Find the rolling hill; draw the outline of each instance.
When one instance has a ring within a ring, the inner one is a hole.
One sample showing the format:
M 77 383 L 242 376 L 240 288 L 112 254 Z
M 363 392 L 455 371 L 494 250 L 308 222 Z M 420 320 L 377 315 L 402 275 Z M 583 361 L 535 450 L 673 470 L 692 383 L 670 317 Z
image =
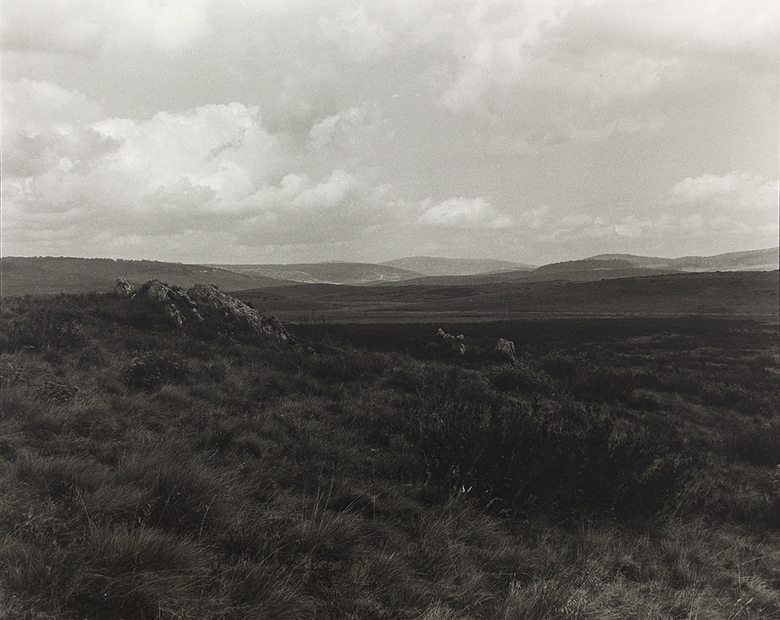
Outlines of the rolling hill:
M 137 285 L 153 278 L 187 287 L 199 282 L 214 284 L 227 291 L 243 291 L 296 284 L 315 285 L 391 286 L 454 287 L 492 286 L 510 283 L 559 281 L 580 282 L 667 275 L 678 273 L 728 271 L 762 271 L 778 269 L 778 247 L 704 257 L 692 256 L 673 259 L 622 254 L 604 254 L 585 259 L 547 264 L 538 268 L 505 261 L 482 259 L 448 259 L 428 257 L 412 257 L 380 264 L 349 262 L 333 262 L 290 264 L 197 265 L 166 262 L 56 257 L 7 257 L 0 259 L 2 295 L 69 293 L 111 290 L 117 278 L 122 277 Z M 305 295 L 317 294 L 317 288 Z
M 122 277 L 134 284 L 140 284 L 154 278 L 188 288 L 196 283 L 214 284 L 225 290 L 238 290 L 283 284 L 280 280 L 260 275 L 247 275 L 208 266 L 142 260 L 138 261 L 130 260 L 95 259 L 56 257 L 4 257 L 0 262 L 2 277 L 0 288 L 3 295 L 74 293 L 95 291 L 103 292 L 112 290 L 117 279 Z
M 538 268 L 533 272 L 533 276 L 546 275 L 570 275 L 587 272 L 603 272 L 633 270 L 642 270 L 668 272 L 738 271 L 774 270 L 780 268 L 780 247 L 766 249 L 706 256 L 690 256 L 672 259 L 624 254 L 604 254 L 580 260 L 551 263 Z
M 398 259 L 385 262 L 380 264 L 416 272 L 425 276 L 460 276 L 515 271 L 529 271 L 535 269 L 535 266 L 522 264 L 506 261 L 490 259 L 458 259 L 421 256 Z
M 321 284 L 319 283 L 361 285 L 388 282 L 395 282 L 420 277 L 422 274 L 398 267 L 366 263 L 344 262 L 323 262 L 321 263 L 285 264 L 212 265 L 211 267 L 229 270 L 242 275 L 255 277 L 259 276 L 302 283 Z

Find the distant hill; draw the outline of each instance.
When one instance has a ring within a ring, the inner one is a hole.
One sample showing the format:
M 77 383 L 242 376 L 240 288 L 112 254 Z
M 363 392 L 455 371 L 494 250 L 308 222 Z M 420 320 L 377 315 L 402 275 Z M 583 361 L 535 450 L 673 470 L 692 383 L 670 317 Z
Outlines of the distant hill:
M 318 283 L 363 285 L 402 281 L 418 277 L 422 274 L 398 267 L 365 263 L 337 262 L 323 262 L 322 263 L 288 264 L 210 265 L 216 267 L 247 276 L 261 276 L 301 283 Z
M 744 252 L 728 253 L 709 257 L 701 257 L 693 256 L 680 258 L 672 260 L 672 267 L 685 271 L 737 271 L 774 270 L 780 268 L 780 247 Z
M 667 272 L 742 271 L 775 270 L 780 266 L 780 247 L 759 250 L 721 254 L 707 257 L 691 256 L 672 259 L 624 254 L 604 254 L 585 259 L 547 264 L 535 270 L 534 275 L 569 274 L 577 272 L 640 269 Z
M 599 280 L 682 273 L 681 271 L 670 269 L 658 269 L 631 267 L 629 263 L 618 261 L 599 261 L 589 268 L 586 261 L 576 261 L 577 265 L 571 266 L 566 263 L 556 264 L 556 268 L 541 267 L 532 271 L 511 271 L 459 276 L 427 276 L 408 281 L 408 283 L 430 286 L 474 286 L 486 284 L 493 284 L 519 282 L 572 281 L 595 281 Z M 396 286 L 406 284 L 407 282 L 391 283 Z
M 705 257 L 692 256 L 673 259 L 622 254 L 603 254 L 584 259 L 553 263 L 531 269 L 527 266 L 521 269 L 463 274 L 426 275 L 408 282 L 421 285 L 460 286 L 470 286 L 523 281 L 527 282 L 560 281 L 594 281 L 644 276 L 656 276 L 690 272 L 739 271 L 768 271 L 780 268 L 780 248 L 771 248 L 762 250 L 731 253 Z M 423 263 L 415 270 L 423 272 L 426 268 Z M 435 261 L 448 259 L 430 259 Z M 401 259 L 412 261 L 418 259 Z M 499 264 L 503 261 L 492 261 Z
M 215 284 L 222 290 L 231 291 L 283 284 L 279 280 L 259 275 L 244 275 L 213 267 L 142 260 L 138 261 L 130 260 L 95 259 L 59 257 L 3 257 L 0 261 L 0 291 L 3 296 L 10 295 L 72 293 L 96 291 L 103 292 L 112 290 L 118 277 L 122 277 L 134 284 L 140 284 L 155 278 L 173 285 L 189 287 L 197 283 Z
M 506 261 L 490 259 L 457 259 L 420 256 L 399 259 L 385 262 L 380 264 L 416 272 L 425 276 L 459 276 L 523 270 L 527 271 L 535 269 L 535 266 L 522 264 Z
M 242 291 L 295 284 L 382 285 L 414 285 L 457 287 L 519 282 L 572 281 L 595 281 L 645 276 L 657 276 L 688 272 L 743 271 L 766 271 L 779 269 L 780 249 L 771 248 L 705 257 L 692 256 L 673 259 L 622 254 L 604 254 L 585 259 L 547 264 L 538 268 L 504 261 L 485 259 L 451 259 L 428 257 L 411 257 L 380 264 L 341 262 L 282 264 L 199 265 L 140 260 L 123 260 L 56 257 L 31 258 L 13 257 L 0 258 L 0 294 L 7 295 L 70 293 L 111 290 L 117 278 L 122 277 L 137 285 L 154 278 L 188 288 L 196 283 L 214 284 L 226 291 Z

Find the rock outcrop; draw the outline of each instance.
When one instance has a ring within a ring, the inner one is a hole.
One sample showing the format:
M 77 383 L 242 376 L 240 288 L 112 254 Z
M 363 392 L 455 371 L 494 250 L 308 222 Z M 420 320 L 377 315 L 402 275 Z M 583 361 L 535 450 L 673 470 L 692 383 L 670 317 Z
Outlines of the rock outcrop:
M 503 338 L 499 338 L 496 344 L 495 349 L 497 351 L 505 354 L 509 357 L 512 362 L 516 362 L 516 355 L 515 346 L 514 342 Z
M 118 278 L 115 285 L 114 289 L 114 293 L 121 297 L 132 297 L 135 293 L 135 289 L 130 282 L 123 278 Z
M 182 326 L 186 323 L 196 321 L 204 321 L 197 306 L 189 296 L 180 289 L 172 287 L 155 279 L 147 282 L 138 289 L 136 297 L 163 305 L 165 314 L 177 325 Z
M 464 335 L 460 334 L 456 336 L 446 332 L 441 328 L 439 328 L 436 334 L 438 337 L 449 343 L 452 347 L 452 349 L 462 356 L 464 356 L 466 352 L 466 348 L 464 342 Z
M 282 343 L 292 343 L 292 338 L 276 316 L 266 317 L 253 308 L 245 304 L 233 296 L 223 292 L 212 285 L 196 284 L 188 291 L 188 295 L 197 306 L 207 312 L 216 312 L 221 314 L 225 319 L 245 325 L 250 331 L 258 335 L 264 334 L 272 337 Z
M 295 344 L 295 340 L 275 316 L 267 317 L 230 294 L 221 291 L 214 285 L 196 284 L 186 292 L 178 288 L 170 286 L 158 280 L 150 280 L 133 293 L 131 284 L 118 281 L 115 290 L 118 294 L 144 300 L 160 305 L 172 322 L 179 326 L 201 323 L 214 323 L 217 329 L 225 327 L 251 333 L 255 335 L 270 337 L 281 343 Z M 126 292 L 129 286 L 131 292 Z

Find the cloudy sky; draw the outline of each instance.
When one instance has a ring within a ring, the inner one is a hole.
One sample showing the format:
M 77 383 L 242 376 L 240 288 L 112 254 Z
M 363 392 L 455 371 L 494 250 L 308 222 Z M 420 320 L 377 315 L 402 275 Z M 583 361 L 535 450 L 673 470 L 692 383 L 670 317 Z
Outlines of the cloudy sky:
M 616 252 L 663 256 L 704 255 L 778 245 L 778 88 L 780 3 L 773 0 L 390 0 L 4 0 L 0 5 L 2 56 L 2 254 L 135 258 L 208 263 L 380 261 L 414 255 L 497 258 L 537 264 Z

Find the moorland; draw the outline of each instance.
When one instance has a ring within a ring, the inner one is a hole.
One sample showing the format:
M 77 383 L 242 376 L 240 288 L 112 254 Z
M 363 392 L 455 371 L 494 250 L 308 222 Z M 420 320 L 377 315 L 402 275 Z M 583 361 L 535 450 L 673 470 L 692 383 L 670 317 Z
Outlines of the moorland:
M 244 320 L 201 309 L 203 320 L 178 323 L 164 300 L 102 292 L 4 297 L 0 319 L 0 616 L 10 618 L 313 618 L 530 618 L 774 618 L 780 616 L 780 341 L 777 271 L 731 273 L 667 273 L 646 277 L 514 282 L 511 276 L 486 281 L 404 282 L 367 287 L 321 284 L 249 287 L 235 297 L 284 321 L 289 340 L 258 333 Z M 514 355 L 495 349 L 499 338 L 514 342 Z

